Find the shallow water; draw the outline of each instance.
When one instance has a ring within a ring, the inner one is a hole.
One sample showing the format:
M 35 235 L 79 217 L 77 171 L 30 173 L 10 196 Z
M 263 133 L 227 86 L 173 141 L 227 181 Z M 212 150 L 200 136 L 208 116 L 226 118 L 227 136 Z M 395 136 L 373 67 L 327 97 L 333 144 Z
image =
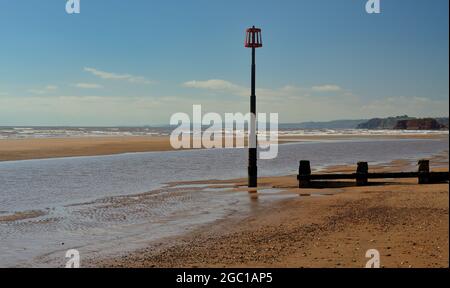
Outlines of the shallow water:
M 245 149 L 216 149 L 183 151 L 139 153 L 105 156 L 0 162 L 0 217 L 16 215 L 17 221 L 0 221 L 0 266 L 64 266 L 64 254 L 67 249 L 78 248 L 83 256 L 92 257 L 138 248 L 150 240 L 182 233 L 193 228 L 236 213 L 244 213 L 263 207 L 280 198 L 263 192 L 256 203 L 244 192 L 231 192 L 226 188 L 213 188 L 203 185 L 166 186 L 165 183 L 181 181 L 223 179 L 246 177 L 247 154 Z M 413 161 L 447 150 L 449 144 L 447 139 L 384 140 L 352 140 L 282 144 L 277 159 L 259 161 L 259 176 L 273 176 L 297 173 L 299 159 L 309 159 L 314 169 L 329 165 L 348 164 L 363 160 L 373 164 L 388 162 L 395 159 L 409 159 Z M 36 218 L 30 211 L 38 212 Z

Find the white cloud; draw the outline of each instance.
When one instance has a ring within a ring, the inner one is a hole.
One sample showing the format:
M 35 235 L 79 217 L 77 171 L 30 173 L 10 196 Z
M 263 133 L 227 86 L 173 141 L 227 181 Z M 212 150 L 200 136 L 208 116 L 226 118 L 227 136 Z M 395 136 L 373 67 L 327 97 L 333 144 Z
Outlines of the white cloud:
M 91 83 L 77 83 L 73 85 L 74 87 L 84 89 L 99 89 L 103 88 L 103 86 L 99 84 Z
M 173 113 L 180 112 L 192 114 L 192 104 L 202 104 L 202 113 L 214 112 L 222 114 L 228 112 L 248 112 L 248 99 L 244 97 L 220 100 L 213 98 L 206 99 L 202 98 L 197 101 L 195 97 L 137 97 L 87 96 L 38 96 L 20 97 L 12 96 L 0 97 L 0 123 L 13 125 L 139 125 L 161 123 L 167 123 Z M 432 116 L 448 116 L 448 99 L 440 100 L 434 100 L 421 97 L 392 97 L 371 101 L 365 101 L 355 96 L 338 95 L 322 97 L 318 97 L 312 94 L 304 93 L 304 89 L 292 87 L 288 89 L 285 87 L 275 90 L 266 89 L 271 93 L 258 95 L 258 112 L 273 113 L 279 113 L 280 122 L 322 121 L 338 119 L 356 119 L 391 116 L 407 114 L 411 116 L 421 117 Z
M 0 123 L 31 125 L 134 125 L 162 123 L 167 123 L 173 113 L 179 112 L 192 113 L 192 104 L 201 104 L 203 113 L 214 112 L 222 114 L 228 112 L 248 112 L 250 89 L 225 80 L 214 79 L 203 81 L 190 81 L 183 83 L 183 87 L 202 89 L 214 93 L 218 92 L 231 94 L 244 97 L 203 97 L 195 94 L 180 96 L 118 96 L 58 96 L 53 94 L 24 97 L 17 97 L 12 95 L 0 97 Z M 414 96 L 379 97 L 375 99 L 370 99 L 353 94 L 350 90 L 343 88 L 325 93 L 320 92 L 312 87 L 302 87 L 289 85 L 278 88 L 257 88 L 257 105 L 258 112 L 272 113 L 279 113 L 280 122 L 322 121 L 338 119 L 358 119 L 402 115 L 406 114 L 417 117 L 440 116 L 449 116 L 448 98 L 436 99 Z M 51 91 L 58 88 L 48 84 L 45 90 Z M 90 85 L 80 85 L 86 87 Z
M 335 92 L 340 92 L 344 90 L 340 86 L 331 84 L 325 84 L 327 85 L 314 86 L 310 88 L 305 88 L 289 85 L 287 85 L 281 88 L 277 89 L 257 88 L 256 94 L 260 97 L 267 98 L 279 98 L 280 96 L 284 96 L 301 93 L 303 94 L 318 93 L 326 92 L 330 93 Z M 211 90 L 215 91 L 231 93 L 238 96 L 242 96 L 246 97 L 250 95 L 250 88 L 238 85 L 228 81 L 220 79 L 212 79 L 210 80 L 200 81 L 194 80 L 183 83 L 183 87 L 191 88 Z
M 127 81 L 133 83 L 146 84 L 150 84 L 155 83 L 141 76 L 136 76 L 129 74 L 118 74 L 110 72 L 102 71 L 94 68 L 86 67 L 85 66 L 84 71 L 88 72 L 102 79 L 108 80 L 112 80 Z
M 201 81 L 197 81 L 195 80 L 186 82 L 183 84 L 185 87 L 194 88 L 208 89 L 215 90 L 228 90 L 237 88 L 238 86 L 228 81 L 223 80 L 219 79 L 210 79 L 212 80 Z
M 327 84 L 326 85 L 314 86 L 311 89 L 316 92 L 334 92 L 341 91 L 342 89 L 341 87 L 337 85 Z
M 290 85 L 275 89 L 263 88 L 258 88 L 256 92 L 258 104 L 258 111 L 267 112 L 278 112 L 280 115 L 280 120 L 286 122 L 293 122 L 314 120 L 315 121 L 341 119 L 381 117 L 400 115 L 406 114 L 419 117 L 448 115 L 448 100 L 434 100 L 423 97 L 391 97 L 381 98 L 377 100 L 367 100 L 358 96 L 338 85 L 332 84 L 314 86 L 307 88 Z M 248 97 L 250 94 L 249 88 L 241 86 L 225 80 L 214 79 L 205 81 L 190 81 L 183 84 L 184 87 L 210 90 L 231 93 L 235 95 Z M 247 104 L 247 100 L 243 98 L 241 106 Z
M 124 97 L 102 96 L 57 96 L 38 95 L 26 97 L 0 97 L 0 123 L 7 125 L 91 125 L 142 125 L 156 123 L 165 123 L 170 119 L 171 111 L 169 107 L 174 103 L 169 104 L 163 99 L 148 97 Z
M 198 81 L 194 80 L 183 83 L 183 87 L 202 89 L 212 90 L 222 92 L 226 92 L 241 96 L 249 95 L 249 89 L 235 84 L 225 80 L 217 79 L 211 79 L 204 81 Z
M 42 88 L 34 89 L 29 89 L 28 92 L 34 94 L 40 95 L 50 93 L 55 91 L 59 89 L 58 88 L 56 85 L 48 85 Z

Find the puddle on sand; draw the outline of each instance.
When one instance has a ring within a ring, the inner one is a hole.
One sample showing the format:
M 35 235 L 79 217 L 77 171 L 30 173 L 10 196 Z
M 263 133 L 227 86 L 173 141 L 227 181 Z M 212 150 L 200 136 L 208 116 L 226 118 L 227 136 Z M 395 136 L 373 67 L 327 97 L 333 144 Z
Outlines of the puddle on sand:
M 250 204 L 249 196 L 245 193 L 230 192 L 230 188 L 216 187 L 212 185 L 205 185 L 201 187 L 197 185 L 184 186 L 178 187 L 163 188 L 141 194 L 109 197 L 83 203 L 67 205 L 48 209 L 43 217 L 33 218 L 25 212 L 17 212 L 13 218 L 8 214 L 0 216 L 0 221 L 3 217 L 6 222 L 0 222 L 0 228 L 3 244 L 0 248 L 1 261 L 0 266 L 11 266 L 60 267 L 63 256 L 61 251 L 77 247 L 84 257 L 98 257 L 144 247 L 150 242 L 166 237 L 178 235 L 204 224 L 210 223 L 237 213 L 247 213 L 256 208 Z M 21 215 L 28 217 L 17 217 Z
M 332 196 L 345 190 L 341 189 L 329 189 L 325 190 L 313 189 L 308 189 L 308 191 L 305 191 L 290 189 L 289 190 L 276 188 L 263 188 L 261 189 L 257 189 L 257 191 L 249 191 L 248 193 L 253 201 L 257 200 L 268 201 L 282 200 L 295 198 L 299 197 L 321 197 Z

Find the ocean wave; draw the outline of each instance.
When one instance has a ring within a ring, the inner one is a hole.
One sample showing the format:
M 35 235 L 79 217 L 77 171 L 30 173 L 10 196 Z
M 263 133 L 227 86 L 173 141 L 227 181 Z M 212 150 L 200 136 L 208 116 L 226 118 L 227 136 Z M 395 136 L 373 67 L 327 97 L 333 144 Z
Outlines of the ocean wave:
M 39 138 L 61 138 L 94 137 L 116 137 L 139 136 L 155 137 L 162 136 L 169 136 L 173 129 L 169 127 L 154 128 L 152 127 L 4 127 L 0 127 L 0 139 L 16 139 Z M 262 136 L 277 132 L 279 136 L 359 136 L 382 135 L 429 135 L 427 134 L 446 135 L 450 134 L 448 130 L 379 130 L 357 129 L 280 129 L 277 131 L 267 131 L 261 130 L 257 133 Z M 224 135 L 246 135 L 245 131 L 237 130 L 238 131 L 224 130 L 215 131 Z M 189 134 L 198 135 L 198 132 L 191 132 Z

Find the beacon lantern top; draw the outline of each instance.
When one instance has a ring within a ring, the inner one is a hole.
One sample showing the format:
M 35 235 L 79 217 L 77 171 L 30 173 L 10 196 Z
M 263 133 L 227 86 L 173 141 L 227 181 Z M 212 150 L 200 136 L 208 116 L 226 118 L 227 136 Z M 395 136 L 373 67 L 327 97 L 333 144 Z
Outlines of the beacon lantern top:
M 253 27 L 246 30 L 245 47 L 250 48 L 258 48 L 262 47 L 262 40 L 261 33 L 261 29 L 257 28 L 256 29 L 254 25 Z

